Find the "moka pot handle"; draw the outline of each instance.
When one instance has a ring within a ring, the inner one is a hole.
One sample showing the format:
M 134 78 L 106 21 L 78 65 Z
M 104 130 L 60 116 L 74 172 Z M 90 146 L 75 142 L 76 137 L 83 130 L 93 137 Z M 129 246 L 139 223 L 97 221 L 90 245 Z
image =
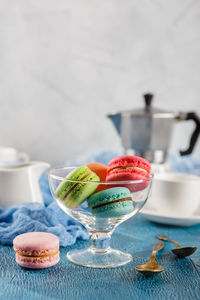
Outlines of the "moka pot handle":
M 180 151 L 180 155 L 182 156 L 191 154 L 193 151 L 199 136 L 200 132 L 200 119 L 198 115 L 194 112 L 190 112 L 186 113 L 181 113 L 175 118 L 179 121 L 187 120 L 191 120 L 194 121 L 195 125 L 195 128 L 191 136 L 189 145 L 188 149 L 184 150 L 185 151 Z

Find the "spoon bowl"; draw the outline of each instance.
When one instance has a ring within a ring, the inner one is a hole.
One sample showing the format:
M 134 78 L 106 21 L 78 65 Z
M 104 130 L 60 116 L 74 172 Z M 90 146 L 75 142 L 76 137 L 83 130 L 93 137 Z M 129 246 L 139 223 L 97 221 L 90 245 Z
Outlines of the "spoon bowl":
M 145 275 L 152 275 L 157 274 L 163 271 L 164 269 L 163 267 L 157 264 L 155 257 L 158 251 L 162 249 L 164 246 L 164 242 L 160 241 L 153 245 L 153 249 L 152 254 L 149 260 L 146 264 L 136 266 L 135 268 L 136 270 L 137 271 L 144 274 Z
M 179 258 L 183 258 L 191 255 L 197 250 L 197 247 L 192 246 L 190 247 L 184 247 L 170 250 Z
M 163 271 L 164 269 L 163 267 L 157 264 L 157 262 L 153 267 L 151 264 L 147 263 L 145 264 L 136 266 L 136 270 L 139 272 L 144 274 L 145 275 L 152 275 L 157 274 Z
M 197 249 L 198 248 L 193 246 L 187 247 L 181 247 L 178 243 L 177 241 L 173 240 L 166 236 L 162 234 L 158 234 L 157 237 L 159 239 L 166 241 L 168 241 L 174 244 L 176 248 L 175 248 L 171 250 L 178 258 L 182 258 L 192 255 Z

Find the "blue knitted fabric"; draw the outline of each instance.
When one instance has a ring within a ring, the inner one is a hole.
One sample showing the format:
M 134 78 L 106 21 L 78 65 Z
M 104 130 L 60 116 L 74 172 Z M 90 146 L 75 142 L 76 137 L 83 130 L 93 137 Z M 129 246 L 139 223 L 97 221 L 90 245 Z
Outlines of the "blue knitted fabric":
M 50 192 L 47 177 L 43 176 L 40 180 L 40 185 L 42 192 L 43 196 L 44 204 L 33 202 L 35 203 L 27 203 L 20 205 L 13 205 L 6 208 L 0 208 L 0 243 L 3 244 L 12 245 L 13 239 L 19 234 L 27 232 L 38 231 L 49 232 L 54 234 L 58 236 L 60 240 L 60 246 L 66 246 L 71 245 L 75 243 L 78 238 L 84 240 L 88 239 L 88 234 L 84 227 L 73 219 L 60 209 L 56 202 L 53 199 Z

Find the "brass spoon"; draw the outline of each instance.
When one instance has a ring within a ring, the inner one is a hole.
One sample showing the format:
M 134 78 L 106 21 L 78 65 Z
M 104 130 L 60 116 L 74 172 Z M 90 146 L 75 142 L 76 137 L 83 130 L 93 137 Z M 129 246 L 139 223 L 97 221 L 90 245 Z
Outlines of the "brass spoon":
M 163 242 L 160 241 L 153 245 L 153 249 L 152 254 L 149 260 L 146 264 L 136 266 L 135 269 L 139 272 L 143 273 L 145 275 L 153 275 L 157 273 L 157 274 L 163 271 L 164 269 L 163 267 L 157 264 L 155 257 L 158 251 L 162 249 L 164 246 L 164 242 Z
M 189 247 L 182 247 L 174 240 L 173 240 L 162 234 L 158 234 L 157 237 L 158 238 L 162 240 L 168 241 L 174 244 L 176 248 L 171 250 L 176 256 L 180 258 L 184 258 L 184 257 L 192 255 L 197 249 L 198 248 L 193 246 Z

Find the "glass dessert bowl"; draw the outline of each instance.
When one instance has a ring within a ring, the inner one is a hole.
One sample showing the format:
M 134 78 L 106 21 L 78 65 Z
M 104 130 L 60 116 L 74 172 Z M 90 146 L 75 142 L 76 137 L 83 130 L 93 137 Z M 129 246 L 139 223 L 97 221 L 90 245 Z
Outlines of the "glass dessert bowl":
M 88 175 L 84 175 L 87 167 L 83 166 L 79 167 L 71 167 L 55 168 L 49 171 L 48 175 L 51 192 L 55 200 L 62 210 L 75 219 L 82 223 L 89 232 L 91 244 L 89 248 L 85 249 L 72 250 L 67 253 L 67 258 L 74 263 L 88 267 L 103 268 L 115 267 L 126 264 L 132 260 L 132 256 L 128 253 L 121 252 L 110 247 L 110 239 L 113 231 L 118 225 L 136 214 L 142 208 L 146 201 L 150 192 L 153 174 L 148 179 L 121 181 L 98 181 L 93 172 Z M 83 178 L 81 180 L 70 178 Z

